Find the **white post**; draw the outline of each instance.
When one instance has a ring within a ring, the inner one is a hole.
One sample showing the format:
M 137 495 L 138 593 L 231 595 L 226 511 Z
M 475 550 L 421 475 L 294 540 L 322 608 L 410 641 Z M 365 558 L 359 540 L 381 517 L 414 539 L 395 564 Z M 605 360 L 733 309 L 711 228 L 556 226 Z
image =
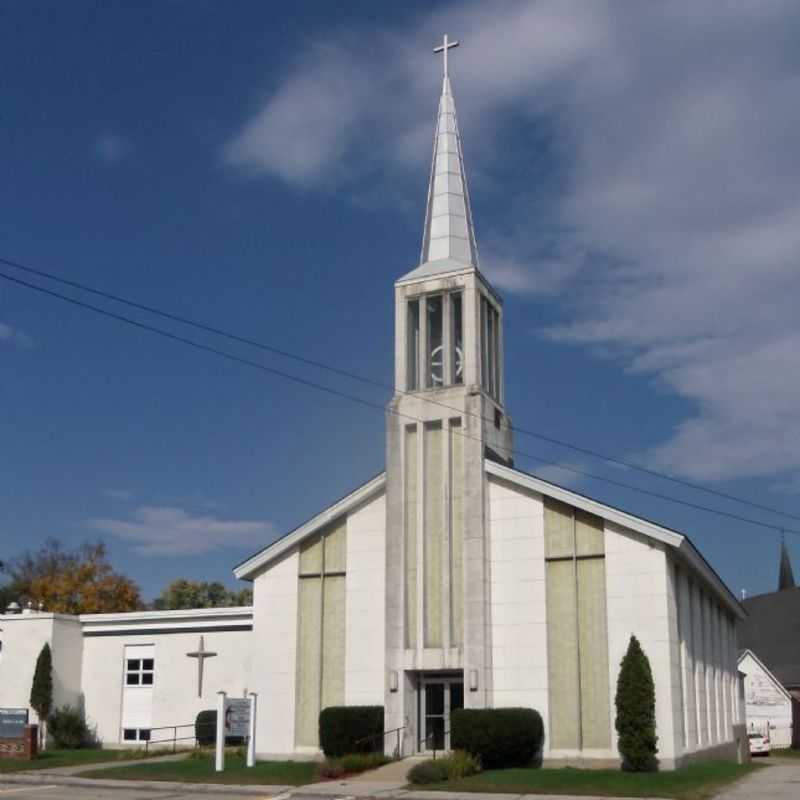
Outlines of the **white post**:
M 224 771 L 225 749 L 225 703 L 226 693 L 220 690 L 217 694 L 217 710 L 216 733 L 215 762 L 215 771 L 220 772 Z
M 249 696 L 250 702 L 249 728 L 248 733 L 247 767 L 251 767 L 255 766 L 256 756 L 256 723 L 257 701 L 257 693 L 251 692 Z

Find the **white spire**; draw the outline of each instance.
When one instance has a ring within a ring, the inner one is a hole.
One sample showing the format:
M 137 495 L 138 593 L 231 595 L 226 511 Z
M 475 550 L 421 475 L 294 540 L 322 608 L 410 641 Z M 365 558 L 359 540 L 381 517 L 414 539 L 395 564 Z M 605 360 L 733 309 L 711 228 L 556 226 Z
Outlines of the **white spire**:
M 445 34 L 442 45 L 433 50 L 443 54 L 443 76 L 442 93 L 439 103 L 425 222 L 420 260 L 420 264 L 447 259 L 478 267 L 478 256 L 463 162 L 463 156 L 454 103 L 447 67 L 447 53 L 450 48 L 457 46 L 459 42 L 449 42 Z

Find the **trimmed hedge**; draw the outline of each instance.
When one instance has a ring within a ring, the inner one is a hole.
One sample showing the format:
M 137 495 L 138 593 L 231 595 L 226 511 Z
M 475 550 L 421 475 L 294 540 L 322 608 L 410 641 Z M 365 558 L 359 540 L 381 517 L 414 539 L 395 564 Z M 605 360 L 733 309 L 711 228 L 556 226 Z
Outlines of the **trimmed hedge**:
M 216 733 L 217 713 L 216 708 L 212 710 L 205 710 L 198 713 L 195 723 L 195 735 L 197 743 L 202 746 L 212 746 L 216 744 Z M 245 737 L 233 736 L 226 737 L 225 744 L 229 746 L 239 746 L 245 743 Z
M 528 765 L 541 753 L 544 739 L 544 728 L 542 718 L 537 711 L 527 708 L 500 708 L 496 709 L 458 709 L 453 711 L 451 717 L 451 742 L 453 749 L 463 750 L 478 759 L 484 769 L 502 768 Z
M 324 754 L 330 758 L 337 758 L 350 753 L 382 751 L 383 747 L 382 735 L 384 731 L 384 706 L 331 706 L 322 710 L 319 716 L 319 741 Z

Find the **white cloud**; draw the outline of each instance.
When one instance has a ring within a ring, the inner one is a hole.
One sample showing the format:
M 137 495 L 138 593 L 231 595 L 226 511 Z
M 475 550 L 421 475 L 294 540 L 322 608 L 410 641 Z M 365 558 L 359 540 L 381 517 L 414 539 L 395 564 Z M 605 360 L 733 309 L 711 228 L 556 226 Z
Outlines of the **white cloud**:
M 21 330 L 8 324 L 0 322 L 0 343 L 4 342 L 15 345 L 22 348 L 30 348 L 34 346 L 35 342 L 28 334 Z
M 544 333 L 555 342 L 597 349 L 684 399 L 693 411 L 648 456 L 653 465 L 701 480 L 768 475 L 787 480 L 800 473 L 800 328 L 797 299 L 800 295 L 800 162 L 795 154 L 800 132 L 800 62 L 794 57 L 800 29 L 800 6 L 786 1 L 638 3 L 521 0 L 502 4 L 471 3 L 432 12 L 403 29 L 376 31 L 356 39 L 334 35 L 309 47 L 288 76 L 226 148 L 227 160 L 248 172 L 275 176 L 294 186 L 364 190 L 365 185 L 396 187 L 412 173 L 417 192 L 430 152 L 437 74 L 427 49 L 447 30 L 464 44 L 453 54 L 452 73 L 474 193 L 490 197 L 495 212 L 491 231 L 476 222 L 486 270 L 500 287 L 515 293 L 562 295 L 562 322 Z M 515 176 L 514 196 L 494 182 L 509 173 Z
M 531 470 L 532 474 L 543 480 L 565 488 L 575 488 L 585 481 L 585 476 L 579 473 L 584 469 L 582 465 L 576 464 L 544 464 Z
M 96 157 L 107 164 L 112 164 L 118 162 L 128 156 L 132 150 L 132 143 L 127 139 L 114 133 L 106 132 L 96 136 L 93 145 L 93 150 Z
M 271 522 L 263 521 L 231 520 L 205 515 L 194 515 L 180 508 L 166 507 L 140 506 L 132 512 L 132 519 L 125 520 L 102 518 L 88 521 L 92 528 L 116 537 L 131 544 L 136 552 L 149 556 L 196 555 L 227 547 L 255 546 L 264 545 L 275 537 L 276 532 Z

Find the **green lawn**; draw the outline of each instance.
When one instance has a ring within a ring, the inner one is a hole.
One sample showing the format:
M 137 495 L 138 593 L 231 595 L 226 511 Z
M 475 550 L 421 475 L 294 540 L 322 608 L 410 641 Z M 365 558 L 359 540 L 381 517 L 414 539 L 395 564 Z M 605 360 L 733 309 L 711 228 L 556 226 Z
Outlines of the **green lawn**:
M 617 770 L 526 768 L 498 770 L 489 770 L 468 778 L 414 788 L 469 792 L 496 792 L 520 794 L 530 793 L 672 798 L 679 800 L 704 800 L 711 797 L 722 787 L 760 767 L 752 765 L 741 765 L 719 761 L 694 764 L 679 770 L 654 773 L 627 773 Z
M 319 764 L 314 762 L 300 761 L 271 761 L 257 762 L 253 768 L 246 768 L 243 757 L 230 755 L 226 757 L 225 771 L 219 774 L 214 771 L 213 753 L 203 758 L 188 758 L 183 761 L 140 764 L 81 773 L 81 777 L 123 780 L 168 781 L 203 783 L 286 785 L 298 786 L 316 781 Z
M 79 749 L 77 750 L 47 750 L 43 752 L 34 760 L 8 759 L 0 759 L 0 773 L 51 768 L 65 767 L 144 757 L 144 752 L 140 750 L 127 750 Z

